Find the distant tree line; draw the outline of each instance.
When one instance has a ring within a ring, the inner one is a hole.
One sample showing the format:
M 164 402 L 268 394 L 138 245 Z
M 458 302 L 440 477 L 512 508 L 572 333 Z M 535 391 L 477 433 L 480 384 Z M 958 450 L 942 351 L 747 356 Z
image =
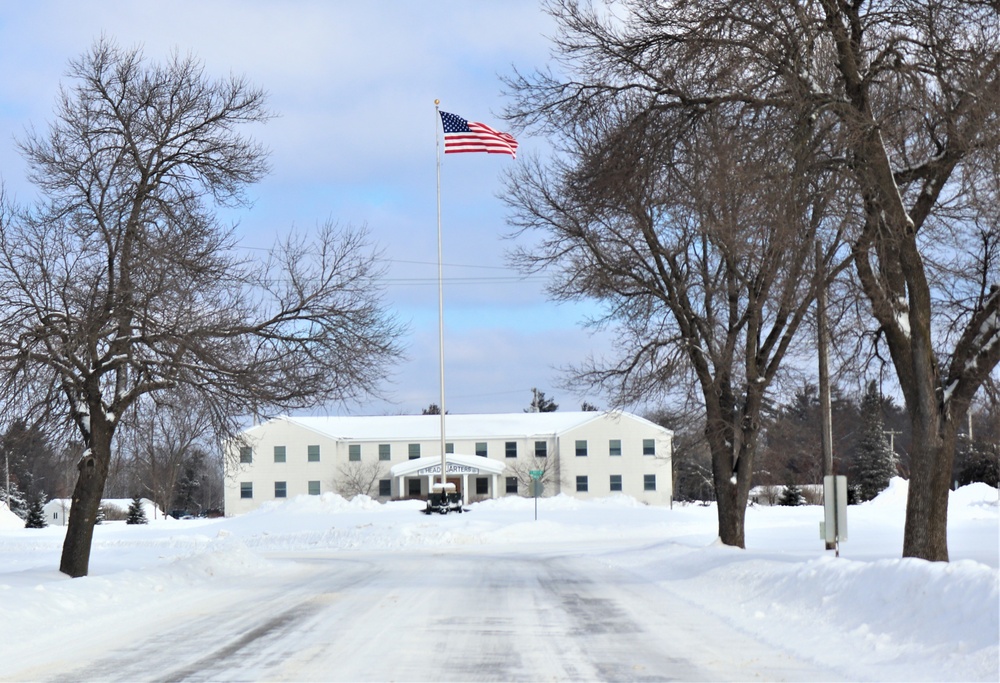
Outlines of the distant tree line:
M 865 391 L 851 395 L 836 387 L 832 390 L 832 416 L 835 472 L 847 476 L 852 503 L 869 500 L 886 487 L 888 476 L 909 477 L 912 432 L 906 411 L 893 398 L 880 395 L 872 382 Z M 822 469 L 819 397 L 816 385 L 806 381 L 785 402 L 768 406 L 764 412 L 762 446 L 756 460 L 752 484 L 756 486 L 786 487 L 822 483 Z M 979 482 L 997 486 L 1000 475 L 1000 402 L 995 401 L 997 394 L 987 391 L 984 399 L 973 405 L 967 427 L 960 434 L 951 480 L 953 487 Z M 702 424 L 678 411 L 661 410 L 647 416 L 652 420 L 674 430 L 674 496 L 681 501 L 714 500 L 709 453 L 704 443 Z
M 115 444 L 104 494 L 105 498 L 148 498 L 166 513 L 199 515 L 223 510 L 223 466 L 215 435 L 196 403 L 182 401 L 176 394 L 143 404 L 123 428 Z M 0 500 L 7 501 L 11 511 L 27 520 L 34 503 L 71 496 L 75 479 L 75 463 L 83 449 L 82 444 L 53 429 L 53 425 L 31 424 L 18 420 L 6 426 L 0 436 Z M 9 501 L 7 483 L 9 469 Z

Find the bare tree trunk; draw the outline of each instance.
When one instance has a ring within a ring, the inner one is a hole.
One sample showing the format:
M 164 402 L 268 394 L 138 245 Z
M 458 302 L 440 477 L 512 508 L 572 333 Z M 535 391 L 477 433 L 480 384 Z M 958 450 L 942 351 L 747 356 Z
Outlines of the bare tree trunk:
M 926 420 L 914 418 L 912 422 L 914 434 L 904 536 L 903 556 L 920 558 L 932 561 L 949 561 L 947 542 L 947 512 L 956 439 L 954 423 L 943 421 L 940 432 L 928 427 Z
M 90 433 L 90 442 L 89 447 L 78 465 L 79 475 L 74 489 L 59 570 L 73 578 L 87 576 L 89 569 L 89 562 L 94 529 L 107 477 L 110 459 L 113 430 L 109 425 L 94 421 L 93 429 Z
M 739 493 L 739 487 L 732 482 L 732 475 L 716 472 L 714 478 L 714 485 L 717 498 L 719 533 L 719 540 L 726 545 L 745 548 L 745 518 L 746 498 L 741 503 Z

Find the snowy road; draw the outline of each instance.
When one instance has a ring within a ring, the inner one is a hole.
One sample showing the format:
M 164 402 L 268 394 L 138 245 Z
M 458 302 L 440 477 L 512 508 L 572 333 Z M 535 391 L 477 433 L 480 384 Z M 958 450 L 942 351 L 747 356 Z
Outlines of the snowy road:
M 801 661 L 734 629 L 675 594 L 643 581 L 603 560 L 607 542 L 598 553 L 589 553 L 578 544 L 542 552 L 495 546 L 371 552 L 349 552 L 288 556 L 297 567 L 291 581 L 278 585 L 262 580 L 256 587 L 216 592 L 192 601 L 167 604 L 138 620 L 130 642 L 109 642 L 96 633 L 84 642 L 64 643 L 36 666 L 5 674 L 3 680 L 100 681 L 301 681 L 590 680 L 613 681 L 712 680 L 835 680 L 842 675 Z

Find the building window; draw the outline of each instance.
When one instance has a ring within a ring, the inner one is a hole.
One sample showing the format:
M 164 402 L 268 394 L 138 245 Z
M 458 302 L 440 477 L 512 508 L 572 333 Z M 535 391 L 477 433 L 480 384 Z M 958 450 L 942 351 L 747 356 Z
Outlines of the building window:
M 510 458 L 517 458 L 517 442 L 505 442 L 505 457 Z
M 320 495 L 321 490 L 321 486 L 320 481 L 308 481 L 308 494 L 316 496 Z
M 252 448 L 248 446 L 240 447 L 240 464 L 248 464 L 252 463 Z
M 240 495 L 241 499 L 249 499 L 253 498 L 253 482 L 240 482 Z
M 534 449 L 535 457 L 547 457 L 547 441 L 535 441 L 535 447 Z
M 407 487 L 408 495 L 412 497 L 419 497 L 421 494 L 421 479 L 409 479 Z
M 421 448 L 419 443 L 412 443 L 408 445 L 408 458 L 411 460 L 420 458 Z
M 644 474 L 644 491 L 656 491 L 656 479 L 655 474 Z
M 610 475 L 610 491 L 615 492 L 622 492 L 622 475 Z
M 274 485 L 274 498 L 283 498 L 287 497 L 287 487 L 286 482 L 282 481 L 276 481 Z
M 454 443 L 448 442 L 446 442 L 445 447 L 445 453 L 448 454 L 454 454 Z
M 307 462 L 320 462 L 320 445 L 307 445 Z
M 518 494 L 518 482 L 517 477 L 507 477 L 505 481 L 505 490 L 506 494 Z
M 622 456 L 621 443 L 621 439 L 613 439 L 609 441 L 609 456 Z
M 348 448 L 349 452 L 349 461 L 356 462 L 360 462 L 361 458 L 361 444 L 349 444 Z
M 379 482 L 379 497 L 391 497 L 391 479 L 380 479 Z
M 587 442 L 586 440 L 575 440 L 575 452 L 576 456 L 588 456 Z
M 286 450 L 285 446 L 274 446 L 274 463 L 282 463 L 286 462 Z
M 487 457 L 487 442 L 475 442 L 475 455 L 482 457 Z
M 588 476 L 576 476 L 576 492 L 588 492 Z
M 389 461 L 391 458 L 391 448 L 390 444 L 378 444 L 378 455 L 380 461 Z
M 489 479 L 485 477 L 476 477 L 476 495 L 484 495 L 488 494 L 489 490 Z
M 643 455 L 655 455 L 655 439 L 643 439 Z

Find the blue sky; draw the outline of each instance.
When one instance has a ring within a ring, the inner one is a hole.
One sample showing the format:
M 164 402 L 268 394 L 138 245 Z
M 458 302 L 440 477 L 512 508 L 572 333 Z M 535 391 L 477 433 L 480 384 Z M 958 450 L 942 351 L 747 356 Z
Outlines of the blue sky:
M 45 127 L 69 59 L 81 54 L 102 34 L 125 46 L 142 46 L 148 58 L 159 61 L 175 49 L 200 57 L 210 75 L 242 74 L 267 91 L 277 119 L 250 132 L 271 149 L 272 174 L 250 190 L 255 206 L 237 213 L 244 245 L 264 247 L 292 227 L 307 229 L 329 218 L 354 225 L 366 224 L 388 258 L 387 303 L 411 327 L 406 342 L 408 357 L 384 383 L 387 399 L 348 408 L 355 414 L 414 413 L 438 399 L 435 166 L 436 97 L 444 110 L 506 130 L 498 115 L 505 105 L 500 75 L 546 64 L 554 25 L 535 0 L 486 0 L 438 5 L 416 2 L 177 0 L 167 3 L 82 0 L 62 1 L 4 2 L 0 14 L 0 171 L 7 193 L 23 201 L 34 195 L 13 142 L 28 126 Z M 454 413 L 520 411 L 529 404 L 531 387 L 541 388 L 564 409 L 578 409 L 582 399 L 603 406 L 601 396 L 576 396 L 558 387 L 561 368 L 607 345 L 579 327 L 585 309 L 546 301 L 543 278 L 521 279 L 506 266 L 505 253 L 516 243 L 506 240 L 506 209 L 499 198 L 503 168 L 518 162 L 501 155 L 442 155 L 442 205 L 445 281 L 446 407 Z M 544 142 L 520 135 L 520 155 L 544 152 Z

